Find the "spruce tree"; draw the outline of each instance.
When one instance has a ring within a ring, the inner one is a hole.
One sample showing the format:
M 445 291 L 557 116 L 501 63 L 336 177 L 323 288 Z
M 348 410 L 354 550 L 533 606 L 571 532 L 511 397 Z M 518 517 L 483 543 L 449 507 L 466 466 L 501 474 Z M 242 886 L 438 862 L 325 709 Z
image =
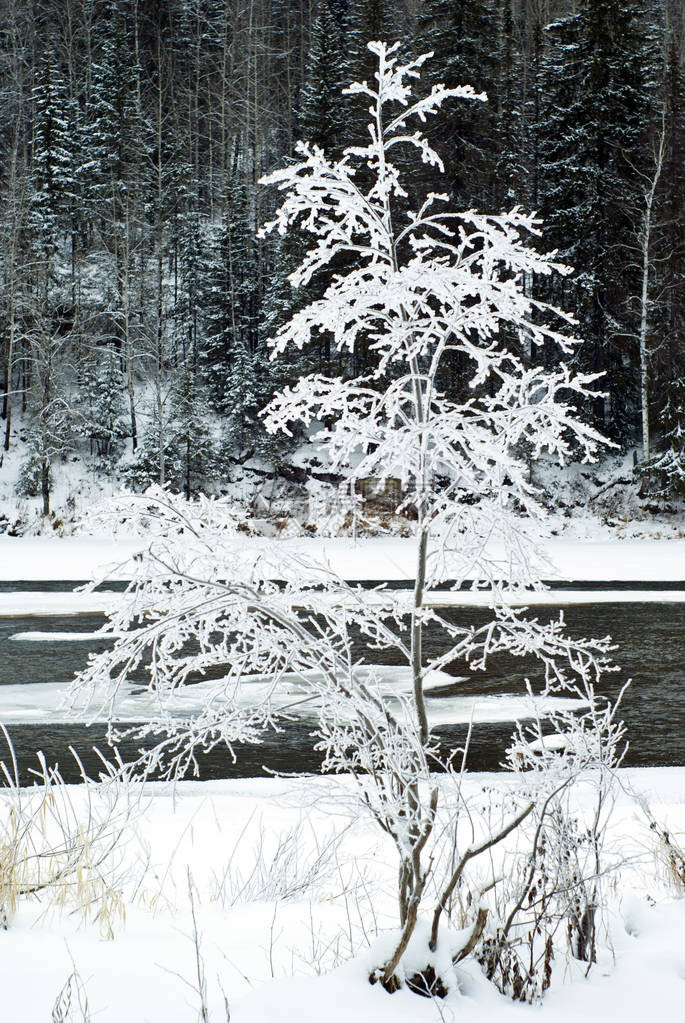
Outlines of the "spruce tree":
M 127 3 L 105 5 L 103 20 L 99 26 L 103 46 L 94 54 L 91 75 L 91 100 L 89 108 L 88 187 L 87 195 L 95 245 L 103 255 L 107 273 L 106 286 L 107 303 L 106 311 L 110 319 L 110 335 L 123 360 L 128 396 L 131 441 L 134 452 L 138 442 L 136 403 L 137 366 L 142 356 L 139 346 L 140 337 L 152 334 L 145 321 L 152 319 L 144 294 L 146 259 L 149 252 L 151 228 L 153 145 L 140 100 L 139 75 L 132 12 Z
M 205 250 L 207 233 L 199 211 L 196 197 L 179 187 L 181 203 L 173 224 L 171 242 L 174 254 L 174 300 L 173 315 L 177 331 L 176 346 L 184 363 L 189 362 L 195 371 L 198 367 L 202 342 L 202 299 L 208 262 Z
M 403 18 L 403 12 L 399 5 L 391 0 L 349 0 L 343 21 L 343 29 L 345 54 L 342 69 L 342 76 L 345 84 L 366 81 L 373 86 L 376 66 L 368 48 L 369 41 L 404 42 L 408 37 L 408 27 Z M 357 143 L 359 139 L 365 137 L 368 118 L 368 105 L 363 97 L 350 97 L 347 104 L 346 125 L 343 141 L 345 145 Z
M 53 53 L 49 50 L 42 58 L 37 71 L 37 80 L 32 95 L 34 108 L 33 155 L 34 200 L 32 214 L 34 229 L 39 237 L 44 259 L 48 267 L 48 277 L 52 272 L 51 263 L 64 228 L 68 205 L 68 195 L 73 185 L 74 157 L 68 112 L 69 106 L 65 82 L 58 68 Z
M 470 0 L 425 0 L 420 6 L 414 32 L 413 47 L 416 55 L 432 51 L 435 55 L 426 66 L 425 78 L 432 86 L 441 83 L 449 88 L 470 85 L 479 93 L 486 92 L 488 103 L 473 102 L 456 104 L 441 121 L 439 128 L 429 125 L 428 132 L 431 144 L 435 146 L 445 165 L 446 177 L 441 180 L 441 191 L 448 184 L 452 198 L 461 205 L 492 208 L 497 190 L 495 180 L 498 98 L 497 64 L 500 47 L 500 20 L 493 0 L 475 3 Z
M 590 343 L 583 348 L 583 369 L 606 374 L 601 384 L 608 396 L 597 401 L 594 411 L 595 423 L 617 441 L 635 436 L 638 420 L 638 366 L 634 330 L 635 311 L 630 308 L 630 298 L 638 292 L 635 277 L 629 266 L 629 252 L 634 240 L 634 217 L 641 195 L 640 168 L 644 166 L 646 133 L 649 116 L 649 85 L 653 59 L 647 28 L 641 19 L 641 5 L 634 0 L 581 0 L 577 12 L 553 24 L 548 31 L 548 48 L 541 71 L 541 91 L 547 100 L 540 132 L 540 207 L 545 224 L 546 246 L 558 248 L 564 261 L 576 269 L 570 284 L 567 280 L 557 298 L 572 308 L 580 322 L 580 332 Z
M 313 23 L 298 116 L 299 135 L 322 149 L 332 159 L 341 155 L 346 128 L 347 104 L 344 96 L 343 51 L 340 25 L 331 12 L 327 0 L 321 0 L 317 17 Z M 331 272 L 317 275 L 305 286 L 293 290 L 288 277 L 300 263 L 306 251 L 306 237 L 302 231 L 291 228 L 273 247 L 273 271 L 268 278 L 261 317 L 264 338 L 270 337 L 298 310 L 324 291 L 330 280 Z M 330 337 L 322 334 L 314 346 L 296 356 L 280 360 L 276 370 L 281 386 L 314 368 L 327 373 L 341 370 L 338 361 L 333 365 Z
M 496 63 L 494 70 L 496 95 L 490 97 L 490 102 L 495 104 L 494 115 L 496 119 L 496 149 L 493 169 L 492 200 L 494 208 L 509 210 L 515 205 L 529 206 L 529 197 L 526 160 L 525 131 L 526 79 L 522 49 L 523 23 L 515 18 L 511 0 L 499 0 L 496 16 L 497 38 Z
M 138 67 L 136 61 L 135 46 L 125 16 L 113 6 L 103 24 L 103 45 L 93 64 L 89 133 L 90 137 L 89 160 L 90 200 L 104 239 L 114 233 L 114 247 L 121 242 L 119 237 L 125 220 L 132 208 L 150 201 L 150 160 L 152 152 L 152 139 L 139 102 Z
M 343 71 L 343 50 L 340 26 L 331 12 L 327 0 L 321 0 L 318 14 L 312 25 L 309 48 L 297 120 L 300 138 L 307 139 L 333 157 L 342 151 L 342 137 L 345 127 L 345 103 L 343 97 L 343 89 L 347 83 Z
M 232 440 L 241 448 L 255 444 L 262 431 L 257 414 L 268 396 L 270 367 L 266 358 L 260 355 L 259 323 L 260 289 L 256 242 L 250 214 L 250 202 L 246 187 L 240 180 L 231 185 L 225 204 L 226 214 L 225 221 L 214 240 L 209 256 L 203 304 L 205 323 L 205 338 L 200 354 L 200 366 L 214 408 L 226 418 L 228 432 Z
M 178 489 L 182 489 L 188 501 L 199 489 L 204 489 L 216 474 L 216 455 L 215 446 L 208 423 L 206 395 L 191 368 L 186 365 L 178 376 L 171 393 L 172 415 L 172 424 L 167 455 L 167 468 L 168 478 Z
M 121 442 L 128 435 L 125 419 L 124 386 L 119 361 L 111 351 L 103 348 L 86 366 L 81 378 L 81 414 L 78 432 L 89 440 L 92 455 L 96 457 L 100 468 L 108 469 L 120 451 Z
M 653 314 L 656 323 L 655 336 L 661 340 L 652 354 L 651 365 L 652 389 L 658 453 L 654 461 L 660 469 L 658 476 L 668 492 L 685 493 L 685 76 L 681 55 L 683 49 L 685 28 L 674 19 L 666 26 L 661 97 L 663 107 L 664 167 L 657 200 L 656 277 L 653 289 L 657 297 Z
M 49 49 L 40 62 L 36 84 L 33 91 L 34 115 L 33 138 L 33 175 L 34 189 L 29 231 L 30 245 L 33 251 L 33 295 L 28 304 L 25 330 L 26 384 L 30 392 L 31 434 L 29 462 L 39 477 L 44 516 L 50 513 L 54 458 L 69 450 L 75 411 L 67 395 L 67 361 L 70 351 L 73 316 L 69 298 L 63 286 L 64 276 L 60 248 L 63 243 L 71 190 L 73 186 L 74 157 L 69 129 L 67 89 L 53 54 Z

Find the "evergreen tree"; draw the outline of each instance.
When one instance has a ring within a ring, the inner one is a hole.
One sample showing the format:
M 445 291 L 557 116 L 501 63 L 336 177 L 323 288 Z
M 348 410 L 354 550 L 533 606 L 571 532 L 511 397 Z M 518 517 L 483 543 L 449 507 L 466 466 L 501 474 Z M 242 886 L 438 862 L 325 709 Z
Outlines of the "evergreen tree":
M 658 220 L 656 268 L 654 289 L 657 299 L 653 313 L 656 328 L 653 335 L 661 340 L 653 352 L 650 364 L 659 454 L 655 460 L 667 490 L 685 493 L 685 75 L 681 56 L 685 43 L 685 26 L 672 19 L 665 33 L 663 82 L 662 87 L 664 146 L 664 167 L 658 195 Z
M 181 371 L 172 390 L 171 399 L 173 409 L 167 461 L 168 479 L 185 493 L 187 500 L 216 476 L 216 454 L 215 445 L 208 424 L 206 396 L 191 368 L 186 365 Z
M 26 368 L 25 380 L 30 399 L 30 454 L 24 480 L 33 476 L 40 481 L 44 515 L 49 515 L 53 479 L 52 466 L 56 457 L 65 453 L 70 447 L 75 411 L 68 397 L 67 364 L 72 342 L 73 310 L 63 287 L 64 267 L 60 255 L 60 245 L 68 219 L 69 197 L 73 191 L 74 155 L 69 127 L 67 89 L 52 52 L 48 49 L 40 63 L 34 91 L 33 170 L 34 190 L 29 238 L 33 254 L 32 297 L 27 301 L 25 330 Z
M 33 147 L 33 171 L 35 194 L 32 214 L 34 228 L 39 236 L 45 262 L 49 265 L 55 253 L 68 209 L 68 194 L 73 185 L 74 169 L 74 154 L 68 114 L 69 107 L 65 83 L 58 69 L 52 52 L 48 51 L 42 58 L 37 71 L 37 81 L 33 91 L 34 117 Z M 53 272 L 48 267 L 47 278 Z
M 299 136 L 322 148 L 331 158 L 342 152 L 342 138 L 345 127 L 345 105 L 343 97 L 343 89 L 347 83 L 343 73 L 343 52 L 340 26 L 331 12 L 327 0 L 321 0 L 318 14 L 312 25 L 309 51 L 305 69 L 304 83 L 300 95 L 300 106 L 298 118 Z
M 542 92 L 547 101 L 541 129 L 540 206 L 546 226 L 546 246 L 558 248 L 564 261 L 576 269 L 571 282 L 565 282 L 560 300 L 572 308 L 580 322 L 580 332 L 590 343 L 585 348 L 584 369 L 607 373 L 602 384 L 608 398 L 597 400 L 594 421 L 614 439 L 623 440 L 635 435 L 638 421 L 637 354 L 634 336 L 634 310 L 630 310 L 629 299 L 638 292 L 634 272 L 629 271 L 629 255 L 635 232 L 634 213 L 640 203 L 641 181 L 639 170 L 645 163 L 646 130 L 650 114 L 648 89 L 654 64 L 647 29 L 641 18 L 641 5 L 633 0 L 582 0 L 576 12 L 549 27 L 548 50 L 542 69 Z
M 139 102 L 139 72 L 134 44 L 124 14 L 113 4 L 103 25 L 103 44 L 92 70 L 92 86 L 89 158 L 90 199 L 104 239 L 115 229 L 114 246 L 119 243 L 124 220 L 130 213 L 132 203 L 150 202 L 150 172 L 151 138 Z
M 260 351 L 259 325 L 260 289 L 256 242 L 251 221 L 249 196 L 243 182 L 232 183 L 225 205 L 226 219 L 210 251 L 204 300 L 205 338 L 200 355 L 200 364 L 213 406 L 226 418 L 229 436 L 240 447 L 249 446 L 262 431 L 258 419 L 258 413 L 269 395 L 269 364 Z
M 122 440 L 128 435 L 125 419 L 124 388 L 119 361 L 111 351 L 104 349 L 86 366 L 81 383 L 81 418 L 78 432 L 89 440 L 92 454 L 96 455 L 101 466 L 108 467 L 119 452 Z
M 373 86 L 377 67 L 367 47 L 370 41 L 383 41 L 389 44 L 407 40 L 408 26 L 404 21 L 402 9 L 392 0 L 349 0 L 343 23 L 345 56 L 342 67 L 342 77 L 345 83 L 366 81 Z M 346 128 L 343 141 L 345 145 L 356 143 L 367 134 L 368 104 L 363 97 L 349 97 L 346 118 Z
M 415 28 L 413 44 L 415 55 L 433 51 L 435 55 L 426 66 L 425 79 L 432 85 L 441 83 L 449 88 L 470 85 L 479 93 L 486 92 L 488 103 L 474 102 L 456 104 L 441 121 L 440 127 L 429 126 L 429 137 L 445 164 L 446 178 L 441 181 L 441 191 L 448 184 L 452 198 L 461 205 L 492 208 L 497 190 L 495 180 L 498 99 L 497 60 L 501 44 L 498 12 L 492 0 L 476 3 L 471 0 L 425 0 L 420 6 Z
M 177 341 L 183 363 L 188 361 L 197 370 L 201 345 L 202 297 L 207 269 L 207 260 L 205 252 L 205 231 L 195 197 L 188 194 L 185 204 L 179 211 L 174 223 L 172 244 L 174 251 L 175 292 L 173 313 L 179 335 Z
M 300 94 L 301 104 L 298 116 L 299 134 L 319 147 L 332 159 L 342 153 L 347 109 L 344 95 L 343 53 L 340 27 L 326 0 L 321 0 L 318 14 L 312 26 L 309 52 L 306 64 L 304 84 Z M 340 270 L 339 261 L 324 275 L 316 274 L 306 287 L 292 288 L 288 278 L 302 260 L 306 251 L 306 237 L 300 230 L 290 228 L 275 246 L 273 271 L 268 277 L 261 320 L 263 337 L 269 338 L 298 310 L 322 293 L 330 280 L 331 273 Z M 314 368 L 327 373 L 333 372 L 330 336 L 321 335 L 312 349 L 280 361 L 277 369 L 281 386 Z
M 529 197 L 526 161 L 525 132 L 526 79 L 522 47 L 523 25 L 515 19 L 511 0 L 500 0 L 496 21 L 498 32 L 495 96 L 491 96 L 490 102 L 495 103 L 496 129 L 496 149 L 494 165 L 494 178 L 491 190 L 494 208 L 510 209 L 515 205 L 529 206 Z
M 186 365 L 179 368 L 162 403 L 152 402 L 148 424 L 134 458 L 126 470 L 127 480 L 137 489 L 144 489 L 153 483 L 169 486 L 177 492 L 183 492 L 187 498 L 209 488 L 216 477 L 218 466 L 216 447 L 208 422 L 207 409 L 207 394 L 190 367 Z
M 141 354 L 138 350 L 140 338 L 155 333 L 144 321 L 151 321 L 152 303 L 144 299 L 146 259 L 151 248 L 152 174 L 152 141 L 140 102 L 139 74 L 132 13 L 127 2 L 107 4 L 99 27 L 103 41 L 100 51 L 95 54 L 91 71 L 91 85 L 88 194 L 89 211 L 95 237 L 94 245 L 106 255 L 106 289 L 112 336 L 116 349 L 122 355 L 127 386 L 132 449 L 136 449 L 138 438 L 135 392 L 136 384 L 136 366 Z

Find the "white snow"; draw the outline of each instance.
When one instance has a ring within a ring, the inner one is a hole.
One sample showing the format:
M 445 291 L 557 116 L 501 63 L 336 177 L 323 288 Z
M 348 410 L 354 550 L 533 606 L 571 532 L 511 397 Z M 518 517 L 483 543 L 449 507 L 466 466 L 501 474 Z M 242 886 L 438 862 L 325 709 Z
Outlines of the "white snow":
M 50 1018 L 56 997 L 75 967 L 84 983 L 92 1018 L 100 1023 L 186 1023 L 199 1018 L 195 948 L 187 891 L 191 876 L 210 1021 L 226 1023 L 225 994 L 232 1023 L 440 1023 L 446 1020 L 507 1023 L 524 1020 L 644 1023 L 645 1019 L 680 1020 L 683 1007 L 685 907 L 659 865 L 654 837 L 632 797 L 631 789 L 648 797 L 653 812 L 679 837 L 685 827 L 685 769 L 619 770 L 621 786 L 610 842 L 624 851 L 624 864 L 615 884 L 599 961 L 589 974 L 556 961 L 552 985 L 540 1008 L 517 1005 L 497 993 L 471 959 L 457 966 L 457 986 L 444 1001 L 425 999 L 403 991 L 391 996 L 366 981 L 377 941 L 396 925 L 392 905 L 395 864 L 388 845 L 367 819 L 353 816 L 347 779 L 259 780 L 179 784 L 175 793 L 157 784 L 149 786 L 124 854 L 121 888 L 125 919 L 114 916 L 114 940 L 103 941 L 97 921 L 83 922 L 79 913 L 50 907 L 49 893 L 39 901 L 23 900 L 7 931 L 0 930 L 3 1022 L 42 1023 Z M 473 794 L 507 787 L 504 775 L 469 775 L 462 782 Z M 296 836 L 298 859 L 276 858 L 278 843 L 290 849 Z M 77 804 L 83 793 L 71 789 Z
M 548 579 L 588 581 L 685 581 L 685 539 L 606 539 L 553 537 L 544 542 L 543 548 L 551 564 Z M 148 541 L 133 537 L 0 537 L 0 580 L 47 580 L 84 581 L 105 573 L 110 578 L 125 578 L 125 564 L 132 555 L 146 548 Z M 276 541 L 265 538 L 241 536 L 234 541 L 239 549 L 272 550 L 274 543 L 306 559 L 329 564 L 333 571 L 348 580 L 408 581 L 414 578 L 415 543 L 410 539 L 395 537 L 362 538 L 356 541 L 349 538 L 292 538 Z
M 68 616 L 97 613 L 105 614 L 107 610 L 115 607 L 120 599 L 117 594 L 107 593 L 40 592 L 26 591 L 20 592 L 0 593 L 0 617 L 9 618 L 29 616 L 41 617 Z M 22 638 L 27 639 L 29 634 L 23 634 Z M 48 634 L 38 633 L 41 637 Z
M 26 591 L 24 592 L 0 593 L 0 617 L 52 617 L 102 613 L 117 606 L 121 599 L 116 593 L 49 593 Z M 588 604 L 626 603 L 680 603 L 685 601 L 685 590 L 625 590 L 575 591 L 551 589 L 512 597 L 509 602 L 512 607 L 549 606 L 566 606 Z M 426 596 L 425 605 L 437 607 L 490 607 L 491 598 L 487 591 L 431 591 Z M 44 632 L 38 631 L 17 633 L 11 638 L 23 641 L 63 641 L 89 638 L 98 633 Z M 378 603 L 386 603 L 395 607 L 404 603 L 409 607 L 409 598 L 393 590 L 375 598 Z
M 13 634 L 8 638 L 13 642 L 29 642 L 36 643 L 45 642 L 51 644 L 57 642 L 78 642 L 107 641 L 108 637 L 98 631 L 94 632 L 42 632 L 37 630 L 35 631 L 21 632 Z
M 20 537 L 0 536 L 0 580 L 45 580 L 87 581 L 101 572 L 117 579 L 117 566 L 127 562 L 132 555 L 146 546 L 144 540 L 133 538 L 89 537 L 85 536 L 55 537 L 44 536 Z
M 196 965 L 188 897 L 188 872 L 193 882 L 211 1022 L 225 1023 L 225 992 L 233 1023 L 350 1023 L 441 1023 L 445 1020 L 508 1023 L 534 1016 L 543 1023 L 600 1022 L 620 1015 L 622 1023 L 641 1023 L 648 1018 L 679 1019 L 683 1005 L 685 908 L 659 858 L 656 839 L 630 793 L 630 786 L 648 797 L 652 811 L 682 847 L 685 830 L 685 769 L 620 770 L 621 788 L 610 840 L 626 859 L 614 886 L 599 961 L 586 979 L 584 971 L 559 961 L 541 1009 L 522 1007 L 499 995 L 471 959 L 457 967 L 457 986 L 444 1001 L 430 1001 L 403 991 L 391 996 L 367 983 L 372 944 L 396 924 L 392 897 L 396 868 L 392 854 L 371 824 L 353 813 L 348 782 L 322 779 L 180 783 L 175 794 L 160 785 L 148 786 L 144 810 L 121 849 L 125 867 L 121 893 L 126 918 L 115 924 L 113 941 L 103 941 L 98 923 L 50 905 L 49 893 L 39 901 L 23 900 L 7 931 L 0 930 L 1 1022 L 44 1023 L 74 967 L 82 978 L 93 1019 L 101 1023 L 187 1022 L 199 1017 Z M 558 567 L 558 576 L 586 580 L 682 580 L 685 576 L 685 540 L 552 540 L 548 548 Z M 4 578 L 83 580 L 140 548 L 141 541 L 1 537 L 0 576 Z M 303 553 L 323 555 L 349 579 L 406 579 L 412 574 L 411 544 L 399 539 L 335 540 L 291 540 Z M 64 706 L 65 682 L 0 687 L 0 719 L 7 724 L 73 721 Z M 527 700 L 511 696 L 466 697 L 454 696 L 428 700 L 432 724 L 514 720 L 532 713 Z M 74 614 L 104 610 L 119 600 L 117 594 L 0 593 L 0 615 Z M 684 592 L 639 590 L 553 591 L 526 597 L 526 604 L 615 601 L 681 601 Z M 115 714 L 122 721 L 142 720 L 156 712 L 151 698 L 129 683 L 120 693 Z M 15 632 L 15 642 L 82 641 L 85 634 L 40 632 Z M 463 781 L 472 791 L 507 788 L 507 775 L 468 775 Z M 184 693 L 177 712 L 190 712 L 202 702 L 202 685 Z M 487 602 L 487 593 L 439 594 L 435 601 Z M 296 851 L 279 866 L 274 851 L 297 835 Z M 401 670 L 384 669 L 387 687 L 407 688 Z M 293 679 L 287 698 L 305 695 L 304 679 Z M 322 852 L 333 833 L 341 836 L 330 857 Z M 265 683 L 256 679 L 245 689 L 256 696 Z M 93 706 L 76 714 L 76 721 L 93 718 Z M 430 680 L 433 687 L 457 680 L 442 676 Z M 317 856 L 322 861 L 297 888 Z M 240 542 L 261 545 L 269 541 L 249 537 Z M 6 811 L 0 789 L 0 816 Z

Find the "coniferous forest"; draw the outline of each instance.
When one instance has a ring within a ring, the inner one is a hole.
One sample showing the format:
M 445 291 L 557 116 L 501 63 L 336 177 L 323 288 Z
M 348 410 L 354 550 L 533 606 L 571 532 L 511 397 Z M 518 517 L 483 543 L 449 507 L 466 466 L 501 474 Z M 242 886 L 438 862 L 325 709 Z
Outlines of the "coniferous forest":
M 296 355 L 270 360 L 267 339 L 298 309 L 327 287 L 319 275 L 295 292 L 287 281 L 308 245 L 299 231 L 256 236 L 279 200 L 259 179 L 293 157 L 298 139 L 309 139 L 334 156 L 363 139 L 368 113 L 364 97 L 344 95 L 344 86 L 373 74 L 368 40 L 398 41 L 404 57 L 435 51 L 424 72 L 429 84 L 473 85 L 489 102 L 453 102 L 426 132 L 445 163 L 446 178 L 425 164 L 405 169 L 411 183 L 407 209 L 448 186 L 453 207 L 492 213 L 519 206 L 544 220 L 538 245 L 575 269 L 570 276 L 527 280 L 528 294 L 574 313 L 585 344 L 573 356 L 575 372 L 602 373 L 601 393 L 586 412 L 597 429 L 624 449 L 634 446 L 653 486 L 666 493 L 682 489 L 685 472 L 685 9 L 677 0 L 3 0 L 0 27 L 0 369 L 2 456 L 21 440 L 27 450 L 18 484 L 49 507 L 54 467 L 74 450 L 89 450 L 98 472 L 108 472 L 126 452 L 126 476 L 132 487 L 167 483 L 188 495 L 228 474 L 232 465 L 258 455 L 281 461 L 288 453 L 265 434 L 259 414 L 274 390 L 313 370 L 342 377 L 372 368 L 373 351 L 362 342 L 349 357 L 335 351 L 325 333 Z M 439 381 L 446 394 L 459 397 L 465 374 L 455 358 Z

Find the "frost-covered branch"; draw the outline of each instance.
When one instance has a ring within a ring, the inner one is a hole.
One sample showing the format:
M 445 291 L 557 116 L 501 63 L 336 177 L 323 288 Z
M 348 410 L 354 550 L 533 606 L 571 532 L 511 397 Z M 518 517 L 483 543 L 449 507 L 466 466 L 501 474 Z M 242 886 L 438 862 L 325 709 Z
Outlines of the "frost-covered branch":
M 545 453 L 560 463 L 576 456 L 592 462 L 603 439 L 578 416 L 578 409 L 596 397 L 597 378 L 573 373 L 566 363 L 579 345 L 572 317 L 530 295 L 529 280 L 568 270 L 535 248 L 540 222 L 517 208 L 497 216 L 451 211 L 438 193 L 411 198 L 393 157 L 402 148 L 439 167 L 439 159 L 422 133 L 422 123 L 453 98 L 479 99 L 472 90 L 437 87 L 421 99 L 412 93 L 426 56 L 403 66 L 392 47 L 371 43 L 378 65 L 375 81 L 350 87 L 370 101 L 368 137 L 333 161 L 315 145 L 299 144 L 298 161 L 262 179 L 282 192 L 282 203 L 262 233 L 297 229 L 311 236 L 311 246 L 290 278 L 294 287 L 306 287 L 313 277 L 329 281 L 322 294 L 295 313 L 271 341 L 274 354 L 306 345 L 323 332 L 344 357 L 363 342 L 372 366 L 365 375 L 340 379 L 317 374 L 304 377 L 274 396 L 263 417 L 272 433 L 318 424 L 317 442 L 353 486 L 365 477 L 398 477 L 403 487 L 397 510 L 412 525 L 415 547 L 414 589 L 402 595 L 350 587 L 327 567 L 287 553 L 279 543 L 258 548 L 244 544 L 239 511 L 223 500 L 186 503 L 160 490 L 126 503 L 125 515 L 146 517 L 154 532 L 148 551 L 134 564 L 129 592 L 107 626 L 115 640 L 111 649 L 92 658 L 76 689 L 116 719 L 118 702 L 132 683 L 144 685 L 152 713 L 134 733 L 146 743 L 145 764 L 175 774 L 197 765 L 197 750 L 259 740 L 305 709 L 315 720 L 325 769 L 354 775 L 365 805 L 397 850 L 399 930 L 394 950 L 372 975 L 392 991 L 403 983 L 403 960 L 429 897 L 433 899 L 425 956 L 430 958 L 454 892 L 474 866 L 490 859 L 534 818 L 537 829 L 510 906 L 530 892 L 550 827 L 551 806 L 570 833 L 554 797 L 588 768 L 607 778 L 621 754 L 623 732 L 614 707 L 598 696 L 611 642 L 568 637 L 562 617 L 546 623 L 510 606 L 512 597 L 543 586 L 545 563 L 536 543 L 544 531 L 544 498 L 530 474 L 530 461 Z M 526 659 L 535 724 L 516 733 L 507 764 L 519 779 L 505 817 L 488 829 L 464 800 L 452 767 L 455 751 L 442 751 L 430 732 L 429 673 L 450 666 L 476 676 L 500 653 Z M 458 589 L 466 581 L 490 595 L 489 621 L 467 628 L 431 605 L 430 588 L 448 581 Z M 442 809 L 433 771 L 450 773 L 455 793 L 445 828 L 435 826 Z M 484 948 L 485 907 L 480 907 L 456 953 Z M 404 666 L 410 682 L 401 687 L 389 683 L 372 658 Z M 541 715 L 540 695 L 549 703 L 561 694 L 576 710 Z M 601 813 L 593 826 L 594 875 L 599 875 Z M 461 384 L 447 395 L 444 378 L 457 363 Z M 493 971 L 501 961 L 503 936 L 491 946 Z M 497 894 L 499 882 L 491 877 L 477 891 Z M 548 350 L 555 350 L 557 370 L 546 370 Z M 445 844 L 453 843 L 451 866 L 446 866 Z M 342 252 L 346 271 L 331 271 Z M 473 832 L 464 843 L 462 821 Z

